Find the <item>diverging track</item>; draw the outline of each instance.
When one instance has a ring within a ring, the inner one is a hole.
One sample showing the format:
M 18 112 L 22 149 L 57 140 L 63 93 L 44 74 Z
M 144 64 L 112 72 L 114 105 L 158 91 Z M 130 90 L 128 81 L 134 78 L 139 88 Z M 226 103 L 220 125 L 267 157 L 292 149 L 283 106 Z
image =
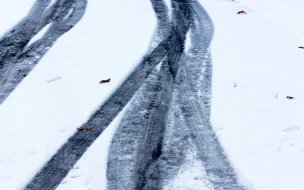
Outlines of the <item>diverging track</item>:
M 238 184 L 236 175 L 217 140 L 210 124 L 210 108 L 211 88 L 212 68 L 210 54 L 208 50 L 213 34 L 213 26 L 211 20 L 205 11 L 197 1 L 172 1 L 173 12 L 172 24 L 178 35 L 177 39 L 182 41 L 177 45 L 184 45 L 185 36 L 190 26 L 192 47 L 186 56 L 174 44 L 172 50 L 168 52 L 167 58 L 162 64 L 160 71 L 155 70 L 145 82 L 143 86 L 131 101 L 130 109 L 124 117 L 115 135 L 110 149 L 107 174 L 108 178 L 108 189 L 134 189 L 138 190 L 145 189 L 150 190 L 161 189 L 176 177 L 188 152 L 193 150 L 203 164 L 206 174 L 205 178 L 212 184 L 212 189 L 228 189 L 235 190 L 244 188 Z M 170 67 L 167 71 L 166 64 Z M 170 81 L 171 76 L 174 83 Z
M 210 18 L 198 2 L 194 0 L 172 0 L 172 20 L 170 21 L 168 15 L 168 10 L 162 0 L 151 0 L 158 19 L 158 27 L 152 43 L 152 49 L 107 101 L 97 110 L 83 126 L 92 128 L 89 133 L 77 132 L 71 137 L 67 141 L 34 177 L 24 189 L 55 189 L 88 148 L 108 126 L 130 100 L 130 108 L 122 120 L 112 141 L 109 153 L 107 176 L 109 190 L 122 190 L 161 189 L 175 178 L 185 159 L 187 152 L 194 151 L 204 167 L 207 175 L 203 177 L 213 185 L 212 189 L 244 189 L 237 182 L 236 176 L 215 136 L 209 121 L 210 109 L 211 86 L 212 70 L 210 55 L 208 50 L 213 34 L 213 26 Z M 192 45 L 188 54 L 183 53 L 186 35 L 190 28 Z M 155 68 L 161 63 L 160 69 Z
M 57 0 L 54 4 L 49 7 L 51 0 L 37 0 L 30 12 L 28 16 L 24 19 L 0 39 L 0 105 L 9 95 L 30 72 L 53 45 L 59 37 L 71 29 L 83 16 L 85 12 L 87 4 L 87 0 Z M 28 46 L 27 45 L 34 36 L 48 24 L 50 24 L 50 27 L 43 37 L 32 44 Z

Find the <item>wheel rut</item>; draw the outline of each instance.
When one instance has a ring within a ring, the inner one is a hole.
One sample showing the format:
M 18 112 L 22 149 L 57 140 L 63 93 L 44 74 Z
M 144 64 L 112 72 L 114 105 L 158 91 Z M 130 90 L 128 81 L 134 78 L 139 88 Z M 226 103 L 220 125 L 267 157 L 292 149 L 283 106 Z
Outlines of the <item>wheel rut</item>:
M 76 25 L 83 16 L 85 12 L 87 4 L 87 0 L 57 0 L 53 5 L 49 7 L 51 0 L 37 0 L 27 17 L 20 22 L 0 39 L 0 106 L 9 95 L 27 75 L 31 72 L 41 59 L 54 44 L 60 36 L 69 31 L 72 27 Z M 29 45 L 28 45 L 31 39 L 48 24 L 51 25 L 42 38 Z
M 109 125 L 124 107 L 130 102 L 130 108 L 124 116 L 112 141 L 108 157 L 107 177 L 109 190 L 120 189 L 128 190 L 134 189 L 138 190 L 142 189 L 151 190 L 161 189 L 176 177 L 185 159 L 189 149 L 195 149 L 198 158 L 202 163 L 207 174 L 205 178 L 213 185 L 213 189 L 225 189 L 229 190 L 244 189 L 237 181 L 237 176 L 218 141 L 210 123 L 210 108 L 212 69 L 211 58 L 209 48 L 213 35 L 213 27 L 211 19 L 201 5 L 196 0 L 172 0 L 172 20 L 168 16 L 168 10 L 162 0 L 151 0 L 155 12 L 158 20 L 158 26 L 149 52 L 119 87 L 96 111 L 82 127 L 92 128 L 89 133 L 77 132 L 67 140 L 64 144 L 32 179 L 25 189 L 55 189 L 80 158 L 92 144 Z M 186 54 L 184 50 L 186 35 L 190 29 L 192 43 L 190 51 Z M 161 63 L 160 69 L 155 68 Z

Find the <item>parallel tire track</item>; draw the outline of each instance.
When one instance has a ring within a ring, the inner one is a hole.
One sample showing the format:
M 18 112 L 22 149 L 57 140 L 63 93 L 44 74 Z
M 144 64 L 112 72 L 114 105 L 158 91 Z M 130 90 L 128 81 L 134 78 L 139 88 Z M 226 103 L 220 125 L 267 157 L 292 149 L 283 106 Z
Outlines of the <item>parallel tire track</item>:
M 178 77 L 182 79 L 180 84 L 176 88 L 178 88 L 180 109 L 189 132 L 194 135 L 191 141 L 195 148 L 197 154 L 204 166 L 209 180 L 213 185 L 214 189 L 244 190 L 244 188 L 238 184 L 236 175 L 228 160 L 213 131 L 210 122 L 210 107 L 212 71 L 211 57 L 208 50 L 213 34 L 213 28 L 211 20 L 204 9 L 200 5 L 197 1 L 192 1 L 194 16 L 194 21 L 196 25 L 192 27 L 193 46 L 185 60 Z M 204 32 L 205 36 L 199 35 Z
M 154 70 L 136 94 L 132 100 L 128 111 L 124 117 L 113 139 L 110 150 L 109 157 L 107 174 L 108 182 L 108 189 L 143 189 L 144 184 L 146 181 L 145 174 L 151 163 L 157 158 L 160 153 L 163 135 L 165 131 L 164 126 L 167 111 L 169 108 L 171 97 L 167 95 L 172 91 L 172 76 L 168 68 L 168 61 L 163 61 L 162 68 L 165 69 L 161 72 Z
M 213 185 L 215 189 L 243 189 L 237 182 L 236 176 L 215 136 L 209 121 L 210 117 L 211 78 L 212 74 L 211 60 L 207 50 L 210 44 L 213 33 L 213 28 L 211 20 L 197 1 L 193 0 L 172 0 L 173 13 L 172 24 L 163 22 L 163 26 L 170 27 L 167 31 L 158 31 L 165 39 L 158 44 L 141 62 L 112 95 L 89 119 L 83 126 L 93 129 L 88 133 L 77 132 L 71 137 L 67 141 L 34 177 L 24 189 L 55 189 L 70 170 L 92 144 L 133 97 L 131 105 L 132 109 L 126 115 L 122 121 L 112 142 L 109 157 L 107 176 L 108 180 L 108 189 L 161 189 L 168 180 L 173 177 L 181 166 L 186 152 L 189 147 L 194 147 L 205 168 L 208 179 Z M 189 56 L 184 56 L 183 52 L 186 33 L 191 26 L 193 44 Z M 160 71 L 153 69 L 163 61 Z M 203 74 L 201 78 L 195 72 Z
M 178 34 L 178 44 L 171 46 L 174 50 L 168 52 L 169 62 L 169 70 L 175 80 L 175 84 L 171 84 L 170 90 L 153 91 L 153 97 L 144 94 L 149 94 L 149 88 L 143 88 L 139 94 L 131 103 L 131 113 L 126 114 L 114 138 L 110 149 L 107 176 L 108 176 L 108 189 L 134 189 L 138 190 L 143 189 L 162 189 L 168 182 L 174 178 L 180 168 L 187 151 L 194 148 L 198 157 L 203 164 L 207 174 L 207 180 L 210 181 L 214 189 L 244 189 L 238 184 L 236 175 L 225 155 L 214 133 L 210 124 L 210 108 L 211 88 L 212 68 L 210 56 L 208 50 L 213 34 L 213 27 L 212 22 L 208 15 L 197 1 L 181 1 L 173 1 L 173 25 Z M 192 45 L 189 55 L 182 57 L 182 51 L 174 51 L 183 44 L 189 26 L 190 24 L 192 33 L 191 37 Z M 167 97 L 162 100 L 167 106 L 165 110 L 160 104 L 155 97 Z M 174 98 L 171 106 L 170 117 L 168 118 L 169 109 L 168 102 L 172 102 L 172 95 Z M 151 102 L 156 108 L 151 109 L 142 107 L 151 105 Z M 144 82 L 153 86 L 150 80 Z M 140 123 L 132 124 L 132 121 L 138 121 Z
M 48 8 L 51 0 L 37 0 L 28 16 L 3 37 L 0 40 L 0 105 L 18 85 L 33 69 L 41 59 L 53 45 L 59 37 L 71 29 L 83 16 L 85 12 L 87 4 L 87 0 L 57 0 L 52 6 Z M 52 24 L 43 37 L 27 47 L 27 45 L 36 34 L 48 24 Z
M 165 135 L 166 128 L 166 124 L 173 95 L 174 79 L 178 69 L 178 65 L 182 55 L 184 47 L 186 33 L 189 27 L 189 22 L 186 21 L 190 18 L 187 11 L 189 4 L 185 2 L 177 2 L 179 8 L 174 13 L 173 17 L 175 22 L 171 31 L 171 37 L 176 36 L 176 40 L 171 42 L 168 47 L 167 58 L 163 63 L 158 74 L 158 80 L 153 77 L 146 80 L 144 86 L 155 86 L 151 89 L 147 87 L 140 90 L 145 92 L 139 92 L 139 94 L 153 94 L 153 97 L 147 95 L 143 97 L 149 100 L 145 101 L 141 95 L 137 95 L 131 103 L 132 108 L 131 113 L 126 114 L 114 138 L 110 149 L 107 175 L 108 177 L 108 189 L 161 189 L 160 184 L 162 180 L 161 172 L 161 167 L 156 168 L 156 163 L 162 154 L 163 144 L 163 139 Z M 132 125 L 132 120 L 135 116 L 140 117 L 142 121 L 141 125 Z M 165 15 L 164 9 L 159 10 L 155 9 L 156 14 Z M 130 154 L 130 149 L 135 150 L 135 155 Z M 160 22 L 164 25 L 169 25 L 164 22 Z M 140 116 L 140 113 L 145 113 L 144 116 Z M 121 148 L 123 152 L 118 152 Z M 125 123 L 130 124 L 127 127 Z M 155 82 L 152 81 L 154 78 Z
M 89 133 L 77 132 L 71 137 L 67 141 L 46 164 L 25 188 L 26 189 L 55 189 L 69 171 L 97 138 L 112 121 L 131 99 L 135 93 L 152 71 L 164 58 L 167 53 L 167 49 L 171 42 L 176 40 L 174 36 L 171 35 L 163 41 L 149 54 L 143 60 L 112 95 L 90 118 L 82 127 L 88 127 L 92 129 Z

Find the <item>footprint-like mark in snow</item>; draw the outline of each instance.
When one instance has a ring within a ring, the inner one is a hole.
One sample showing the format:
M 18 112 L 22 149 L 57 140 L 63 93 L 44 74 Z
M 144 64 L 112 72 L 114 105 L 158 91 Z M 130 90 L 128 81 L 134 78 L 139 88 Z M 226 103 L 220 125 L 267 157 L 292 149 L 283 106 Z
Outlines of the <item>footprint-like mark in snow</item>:
M 293 126 L 289 127 L 283 130 L 285 132 L 294 132 L 299 130 L 300 128 L 297 126 Z

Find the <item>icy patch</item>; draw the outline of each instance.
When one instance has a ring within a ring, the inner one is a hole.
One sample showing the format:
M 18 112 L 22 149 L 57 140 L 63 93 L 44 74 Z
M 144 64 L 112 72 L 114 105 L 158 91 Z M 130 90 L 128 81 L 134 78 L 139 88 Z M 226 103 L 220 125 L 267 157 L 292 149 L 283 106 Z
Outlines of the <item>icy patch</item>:
M 207 175 L 202 164 L 198 159 L 195 153 L 195 152 L 189 150 L 185 160 L 175 179 L 170 182 L 170 183 L 163 188 L 165 190 L 212 190 L 214 189 L 212 185 L 207 179 Z

